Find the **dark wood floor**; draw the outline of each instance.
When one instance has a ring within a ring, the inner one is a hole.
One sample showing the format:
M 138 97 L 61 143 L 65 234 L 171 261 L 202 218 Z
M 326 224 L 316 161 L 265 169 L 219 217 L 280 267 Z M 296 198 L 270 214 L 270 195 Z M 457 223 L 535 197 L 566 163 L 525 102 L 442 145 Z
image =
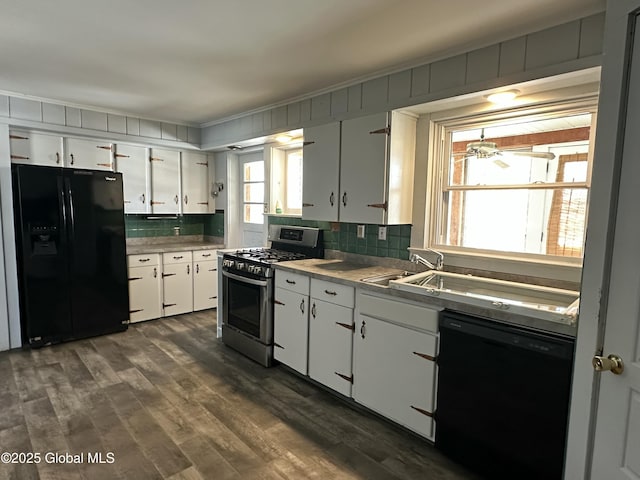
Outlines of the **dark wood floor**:
M 0 479 L 162 479 L 366 479 L 463 479 L 474 478 L 422 440 L 366 412 L 359 411 L 280 367 L 265 369 L 228 348 L 215 338 L 215 312 L 207 311 L 132 325 L 126 332 L 32 350 L 0 353 L 0 452 L 40 452 L 40 464 L 0 464 Z M 46 452 L 84 454 L 81 464 L 47 463 Z M 108 462 L 107 452 L 113 452 L 113 463 L 88 463 L 87 452 L 100 452 Z

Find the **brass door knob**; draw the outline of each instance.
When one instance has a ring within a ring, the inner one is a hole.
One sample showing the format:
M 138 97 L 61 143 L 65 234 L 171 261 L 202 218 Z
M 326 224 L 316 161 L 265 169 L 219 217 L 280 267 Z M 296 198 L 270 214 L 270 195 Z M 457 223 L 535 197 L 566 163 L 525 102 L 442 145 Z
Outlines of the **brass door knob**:
M 622 359 L 618 355 L 612 354 L 607 357 L 599 356 L 593 356 L 592 364 L 594 368 L 597 372 L 606 371 L 610 371 L 617 375 L 621 374 L 624 370 L 624 365 Z

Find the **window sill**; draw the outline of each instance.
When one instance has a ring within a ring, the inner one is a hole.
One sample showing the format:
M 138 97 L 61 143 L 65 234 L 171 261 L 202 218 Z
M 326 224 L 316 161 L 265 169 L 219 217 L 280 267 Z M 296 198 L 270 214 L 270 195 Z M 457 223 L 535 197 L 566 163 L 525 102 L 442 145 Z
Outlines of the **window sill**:
M 289 218 L 296 218 L 300 219 L 302 218 L 301 214 L 282 214 L 270 213 L 266 213 L 265 216 L 270 217 Z

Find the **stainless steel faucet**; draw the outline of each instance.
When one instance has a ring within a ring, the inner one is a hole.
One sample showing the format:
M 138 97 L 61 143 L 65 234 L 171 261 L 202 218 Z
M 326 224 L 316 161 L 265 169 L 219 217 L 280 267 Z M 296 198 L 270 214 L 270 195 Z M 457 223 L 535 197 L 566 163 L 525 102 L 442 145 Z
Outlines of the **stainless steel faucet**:
M 423 250 L 433 253 L 436 257 L 435 264 L 427 260 L 419 255 L 415 253 L 411 254 L 409 259 L 412 263 L 421 264 L 428 267 L 429 269 L 442 270 L 444 265 L 444 256 L 442 253 L 432 249 L 427 248 Z

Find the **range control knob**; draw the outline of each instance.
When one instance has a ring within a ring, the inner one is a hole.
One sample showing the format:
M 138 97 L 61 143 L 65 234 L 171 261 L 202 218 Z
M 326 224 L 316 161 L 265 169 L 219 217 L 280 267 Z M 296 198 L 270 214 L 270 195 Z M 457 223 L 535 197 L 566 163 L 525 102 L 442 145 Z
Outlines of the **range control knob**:
M 237 262 L 235 266 L 236 269 L 241 271 L 246 269 L 246 264 L 243 262 Z
M 253 273 L 257 275 L 261 275 L 262 273 L 262 268 L 263 267 L 255 265 L 254 268 Z

